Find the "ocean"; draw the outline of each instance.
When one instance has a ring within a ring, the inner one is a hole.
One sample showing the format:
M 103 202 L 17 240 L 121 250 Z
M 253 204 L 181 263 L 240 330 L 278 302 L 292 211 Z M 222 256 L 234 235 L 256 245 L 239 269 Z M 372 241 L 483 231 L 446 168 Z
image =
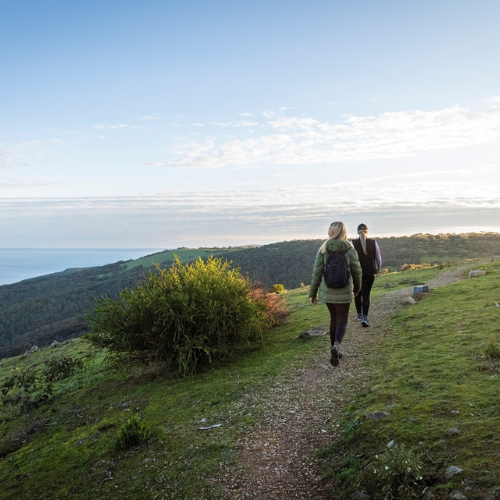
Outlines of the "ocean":
M 14 249 L 0 248 L 0 286 L 15 283 L 27 279 L 63 271 L 69 268 L 101 266 L 124 260 L 136 259 L 162 250 L 164 249 L 30 249 Z

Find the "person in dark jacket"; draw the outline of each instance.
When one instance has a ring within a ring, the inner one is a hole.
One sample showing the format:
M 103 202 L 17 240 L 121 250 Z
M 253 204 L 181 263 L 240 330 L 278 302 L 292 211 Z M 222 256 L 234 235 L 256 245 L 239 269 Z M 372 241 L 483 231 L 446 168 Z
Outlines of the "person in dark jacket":
M 368 313 L 370 305 L 370 295 L 374 280 L 376 275 L 380 274 L 382 262 L 379 246 L 375 240 L 367 238 L 368 230 L 366 224 L 362 223 L 357 227 L 358 239 L 351 241 L 358 255 L 362 270 L 362 274 L 361 293 L 355 299 L 355 304 L 357 312 L 356 319 L 360 322 L 363 327 L 369 327 L 368 318 Z
M 361 285 L 361 269 L 357 253 L 347 239 L 345 224 L 341 222 L 333 222 L 328 229 L 328 235 L 329 239 L 324 242 L 318 251 L 315 261 L 309 294 L 310 302 L 314 307 L 317 303 L 317 295 L 321 302 L 325 302 L 330 314 L 330 325 L 331 355 L 330 363 L 334 366 L 338 366 L 340 357 L 340 346 L 346 332 L 350 304 L 355 296 L 359 293 Z M 324 272 L 328 258 L 328 250 L 335 252 L 345 252 L 346 263 L 350 273 L 349 282 L 344 288 L 330 288 L 325 284 Z

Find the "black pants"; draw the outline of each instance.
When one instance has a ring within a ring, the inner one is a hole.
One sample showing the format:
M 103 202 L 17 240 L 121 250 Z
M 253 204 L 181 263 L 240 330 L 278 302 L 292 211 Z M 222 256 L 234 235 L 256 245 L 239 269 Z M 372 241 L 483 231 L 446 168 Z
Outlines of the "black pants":
M 330 331 L 331 345 L 333 346 L 335 342 L 341 343 L 346 332 L 350 303 L 341 303 L 337 304 L 331 303 L 326 303 L 328 309 L 330 314 Z
M 355 304 L 357 313 L 367 316 L 368 314 L 370 303 L 370 295 L 373 283 L 374 283 L 375 277 L 374 275 L 362 275 L 362 279 L 361 290 L 359 294 L 355 298 Z

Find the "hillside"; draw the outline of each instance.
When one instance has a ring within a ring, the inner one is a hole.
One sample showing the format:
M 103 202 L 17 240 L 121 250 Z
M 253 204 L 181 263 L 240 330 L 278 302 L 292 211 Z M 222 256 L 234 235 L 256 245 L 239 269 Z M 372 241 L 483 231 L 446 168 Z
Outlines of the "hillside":
M 119 374 L 102 365 L 100 356 L 87 368 L 54 385 L 54 399 L 36 408 L 22 409 L 13 405 L 0 406 L 2 433 L 0 440 L 0 498 L 147 499 L 234 500 L 242 498 L 261 500 L 272 498 L 321 500 L 352 497 L 354 492 L 368 493 L 373 500 L 384 498 L 382 487 L 392 484 L 389 473 L 378 483 L 377 464 L 398 464 L 395 451 L 410 450 L 419 461 L 417 474 L 403 476 L 403 485 L 415 478 L 418 495 L 437 500 L 452 498 L 496 498 L 499 472 L 498 456 L 500 428 L 498 380 L 500 352 L 498 337 L 499 297 L 498 292 L 499 263 L 470 261 L 455 265 L 394 273 L 376 278 L 371 329 L 364 329 L 352 320 L 344 344 L 345 357 L 336 371 L 328 363 L 328 336 L 298 339 L 303 331 L 328 324 L 326 307 L 309 307 L 306 287 L 290 291 L 285 298 L 293 311 L 289 322 L 274 333 L 267 348 L 232 363 L 186 379 L 173 379 L 146 370 Z M 67 356 L 79 358 L 88 350 L 83 340 L 75 339 L 60 347 L 2 361 L 0 368 L 0 386 L 16 371 L 43 368 L 51 360 Z M 116 449 L 115 442 L 121 423 L 131 415 L 138 415 L 151 426 L 148 443 L 126 450 Z M 401 298 L 411 292 L 413 283 L 428 283 L 432 292 L 413 306 L 401 307 Z M 488 272 L 484 277 L 456 282 L 478 266 Z M 460 471 L 447 479 L 444 474 L 452 465 Z M 366 415 L 379 412 L 387 416 L 375 421 Z M 386 448 L 391 439 L 396 443 L 393 452 Z
M 107 295 L 115 299 L 125 287 L 132 287 L 155 263 L 167 268 L 171 264 L 175 253 L 184 262 L 189 262 L 212 255 L 231 261 L 252 279 L 260 282 L 266 289 L 279 282 L 289 290 L 309 283 L 315 255 L 322 240 L 295 240 L 254 247 L 179 249 L 155 253 L 140 259 L 103 266 L 62 272 L 9 285 L 0 286 L 0 357 L 16 355 L 28 350 L 34 345 L 41 346 L 50 344 L 54 340 L 60 341 L 80 335 L 87 330 L 86 313 L 93 308 L 94 299 Z M 400 269 L 401 265 L 407 263 L 413 264 L 450 262 L 459 259 L 500 254 L 500 233 L 472 233 L 461 235 L 429 235 L 421 234 L 405 237 L 377 238 L 383 258 L 383 266 L 392 271 Z

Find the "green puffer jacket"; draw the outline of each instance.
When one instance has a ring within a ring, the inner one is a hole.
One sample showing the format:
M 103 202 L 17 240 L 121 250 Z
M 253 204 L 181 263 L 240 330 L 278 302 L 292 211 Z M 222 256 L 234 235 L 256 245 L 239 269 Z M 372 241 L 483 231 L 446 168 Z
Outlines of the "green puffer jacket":
M 332 251 L 342 251 L 349 248 L 349 251 L 345 254 L 350 272 L 350 283 L 343 288 L 339 288 L 333 289 L 326 286 L 323 275 L 328 256 L 328 252 L 322 254 L 320 249 L 317 254 L 314 266 L 309 295 L 310 299 L 318 296 L 318 300 L 322 302 L 337 303 L 348 303 L 352 301 L 354 297 L 353 292 L 359 292 L 361 287 L 361 282 L 362 272 L 357 253 L 350 243 L 346 241 L 334 239 L 330 239 L 327 243 L 327 248 Z

